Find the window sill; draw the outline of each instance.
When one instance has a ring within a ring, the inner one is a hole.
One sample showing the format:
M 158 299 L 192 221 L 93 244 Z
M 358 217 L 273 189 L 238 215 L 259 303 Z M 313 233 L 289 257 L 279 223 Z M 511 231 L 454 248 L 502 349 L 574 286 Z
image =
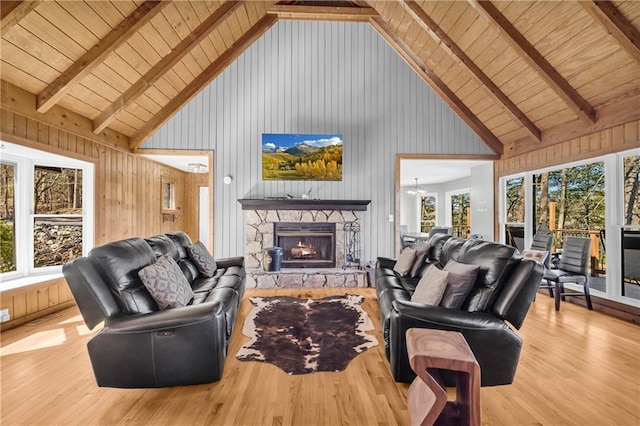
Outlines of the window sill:
M 0 280 L 0 292 L 3 292 L 40 283 L 57 279 L 62 278 L 63 276 L 62 272 L 58 272 L 54 273 L 51 273 L 39 275 L 34 275 L 12 279 L 6 280 Z

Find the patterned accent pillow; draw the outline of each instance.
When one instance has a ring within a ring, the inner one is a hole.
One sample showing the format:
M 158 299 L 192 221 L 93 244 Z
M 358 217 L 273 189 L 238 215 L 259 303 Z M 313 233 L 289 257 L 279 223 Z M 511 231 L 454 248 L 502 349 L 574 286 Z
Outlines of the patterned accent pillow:
M 187 247 L 188 252 L 190 257 L 196 265 L 201 274 L 207 277 L 213 277 L 216 271 L 217 267 L 216 262 L 207 249 L 201 241 L 197 241 L 197 242 Z
M 159 258 L 157 262 L 141 269 L 138 274 L 142 282 L 158 305 L 161 310 L 186 306 L 194 296 L 192 289 L 177 263 L 168 253 Z

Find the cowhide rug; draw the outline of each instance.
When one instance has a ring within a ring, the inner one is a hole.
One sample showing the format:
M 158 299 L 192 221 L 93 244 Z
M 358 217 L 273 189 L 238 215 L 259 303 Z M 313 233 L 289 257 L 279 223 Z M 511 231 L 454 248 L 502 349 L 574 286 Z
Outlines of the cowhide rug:
M 238 351 L 237 358 L 243 361 L 261 361 L 273 364 L 290 374 L 302 374 L 319 371 L 341 371 L 360 353 L 378 344 L 377 339 L 365 332 L 374 328 L 370 319 L 361 306 L 364 300 L 363 296 L 353 295 L 327 297 L 322 299 L 300 299 L 292 297 L 254 297 L 250 299 L 254 307 L 246 319 L 243 329 L 243 334 L 252 339 Z

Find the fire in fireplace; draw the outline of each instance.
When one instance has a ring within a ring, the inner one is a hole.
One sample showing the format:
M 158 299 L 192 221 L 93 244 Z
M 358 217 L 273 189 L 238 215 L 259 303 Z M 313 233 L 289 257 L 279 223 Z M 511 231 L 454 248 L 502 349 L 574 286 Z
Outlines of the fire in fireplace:
M 304 222 L 300 223 L 282 222 L 274 223 L 274 239 L 275 245 L 283 249 L 283 257 L 282 268 L 328 268 L 335 267 L 336 263 L 335 256 L 336 247 L 335 236 L 335 223 L 322 223 Z

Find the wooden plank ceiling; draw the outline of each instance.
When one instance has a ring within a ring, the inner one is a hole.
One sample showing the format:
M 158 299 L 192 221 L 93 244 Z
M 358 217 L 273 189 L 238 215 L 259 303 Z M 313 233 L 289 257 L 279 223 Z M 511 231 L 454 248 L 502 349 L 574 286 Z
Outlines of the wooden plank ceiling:
M 33 110 L 45 115 L 65 111 L 86 118 L 95 134 L 105 137 L 115 133 L 133 151 L 280 19 L 368 22 L 497 154 L 552 143 L 565 135 L 600 127 L 640 115 L 640 1 L 591 2 L 485 1 L 285 1 L 48 1 L 2 1 L 0 67 L 3 91 L 29 92 Z M 10 94 L 3 93 L 2 106 L 11 110 Z

